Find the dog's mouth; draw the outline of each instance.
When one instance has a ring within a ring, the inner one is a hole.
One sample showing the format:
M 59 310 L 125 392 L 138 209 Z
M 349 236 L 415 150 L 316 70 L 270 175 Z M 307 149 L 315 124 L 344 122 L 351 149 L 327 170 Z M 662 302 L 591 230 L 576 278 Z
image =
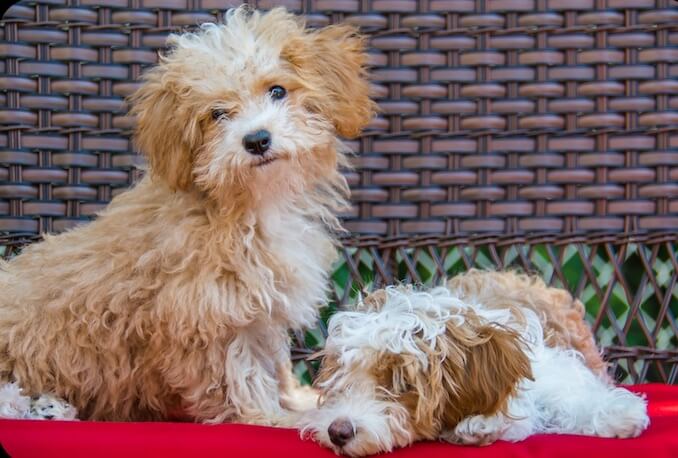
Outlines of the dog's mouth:
M 264 167 L 274 162 L 280 158 L 276 156 L 266 156 L 268 157 L 263 157 L 252 165 L 255 169 L 256 168 Z

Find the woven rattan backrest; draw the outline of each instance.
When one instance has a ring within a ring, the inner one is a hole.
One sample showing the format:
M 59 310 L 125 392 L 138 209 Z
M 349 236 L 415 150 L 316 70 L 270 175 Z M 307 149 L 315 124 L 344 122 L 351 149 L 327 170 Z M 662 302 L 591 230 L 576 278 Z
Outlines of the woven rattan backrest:
M 490 0 L 386 1 L 319 0 L 313 1 L 251 2 L 265 8 L 279 3 L 305 15 L 314 27 L 345 20 L 360 26 L 370 39 L 375 98 L 383 111 L 363 137 L 352 146 L 360 153 L 354 160 L 356 171 L 347 174 L 353 191 L 354 208 L 346 218 L 346 227 L 354 233 L 376 235 L 600 231 L 627 232 L 678 229 L 678 114 L 674 111 L 678 105 L 678 12 L 668 0 Z M 125 113 L 124 97 L 131 93 L 142 70 L 155 62 L 168 32 L 215 20 L 234 2 L 219 0 L 49 0 L 17 3 L 4 16 L 0 54 L 3 132 L 0 136 L 0 230 L 18 232 L 59 231 L 83 218 L 88 218 L 137 176 L 131 169 L 140 159 L 132 153 L 129 138 L 132 121 Z

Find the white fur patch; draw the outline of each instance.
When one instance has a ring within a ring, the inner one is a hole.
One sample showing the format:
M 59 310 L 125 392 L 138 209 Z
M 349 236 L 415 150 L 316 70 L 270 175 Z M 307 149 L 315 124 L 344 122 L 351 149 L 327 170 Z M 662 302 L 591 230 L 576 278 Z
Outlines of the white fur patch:
M 427 364 L 427 355 L 415 341 L 415 337 L 423 340 L 431 349 L 435 349 L 436 338 L 445 333 L 447 322 L 452 321 L 457 326 L 464 326 L 463 312 L 470 309 L 490 323 L 508 327 L 518 331 L 533 352 L 543 346 L 543 330 L 539 319 L 535 313 L 528 309 L 522 311 L 522 321 L 507 309 L 489 309 L 480 304 L 472 304 L 462 301 L 456 293 L 444 287 L 437 287 L 427 291 L 418 291 L 411 287 L 388 286 L 385 290 L 387 297 L 384 305 L 379 311 L 365 312 L 346 311 L 335 314 L 329 322 L 326 350 L 338 354 L 343 365 L 361 361 L 364 356 L 362 349 L 369 349 L 398 354 L 404 353 L 417 356 L 425 368 Z
M 0 387 L 0 418 L 17 419 L 25 418 L 28 416 L 30 409 L 30 398 L 22 394 L 22 390 L 17 383 L 6 383 Z
M 27 418 L 31 419 L 46 420 L 76 420 L 77 410 L 67 402 L 51 394 L 44 394 L 35 399 L 31 400 L 31 404 L 30 411 Z
M 362 349 L 371 349 L 399 354 L 405 353 L 417 356 L 423 364 L 427 363 L 425 354 L 415 342 L 415 335 L 424 340 L 429 346 L 434 347 L 436 338 L 444 333 L 447 321 L 454 320 L 457 325 L 462 325 L 464 320 L 460 313 L 469 306 L 450 293 L 448 289 L 443 287 L 435 288 L 429 291 L 417 291 L 411 288 L 391 287 L 386 288 L 387 299 L 382 309 L 376 312 L 340 312 L 334 315 L 329 323 L 326 350 L 340 354 L 341 364 L 349 364 L 353 361 L 360 361 L 362 357 Z
M 77 410 L 64 400 L 50 394 L 45 394 L 33 399 L 23 394 L 21 389 L 17 382 L 6 383 L 0 387 L 0 418 L 15 419 L 53 420 L 76 420 Z
M 517 441 L 537 433 L 573 434 L 604 437 L 635 437 L 648 427 L 649 419 L 644 398 L 634 394 L 624 388 L 616 387 L 595 375 L 584 363 L 580 354 L 574 351 L 548 347 L 543 347 L 541 351 L 537 351 L 532 359 L 532 368 L 534 380 L 524 380 L 517 395 L 509 404 L 508 416 L 515 418 L 502 436 L 502 440 Z

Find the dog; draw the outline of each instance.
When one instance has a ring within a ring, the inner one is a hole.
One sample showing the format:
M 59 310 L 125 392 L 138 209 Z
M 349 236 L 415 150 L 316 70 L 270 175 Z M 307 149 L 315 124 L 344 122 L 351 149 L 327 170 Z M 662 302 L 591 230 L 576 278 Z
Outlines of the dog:
M 428 291 L 406 286 L 392 286 L 366 297 L 354 311 L 339 312 L 331 318 L 320 372 L 316 383 L 323 395 L 317 409 L 304 413 L 298 425 L 303 437 L 310 437 L 340 454 L 362 456 L 388 451 L 422 440 L 439 440 L 468 445 L 486 445 L 498 440 L 519 441 L 539 432 L 627 438 L 639 435 L 648 425 L 646 400 L 611 383 L 599 352 L 593 352 L 591 331 L 584 325 L 581 304 L 564 291 L 546 287 L 541 280 L 510 272 L 505 273 L 472 271 Z M 569 317 L 557 324 L 553 321 L 558 315 Z
M 94 221 L 28 247 L 19 255 L 0 266 L 0 381 L 16 385 L 14 405 L 27 405 L 19 397 L 55 396 L 76 408 L 80 419 L 128 421 L 175 418 L 210 423 L 232 421 L 270 425 L 285 424 L 291 413 L 314 405 L 317 395 L 299 385 L 292 373 L 288 330 L 314 326 L 326 294 L 327 276 L 336 255 L 337 212 L 345 207 L 349 188 L 339 169 L 347 163 L 347 149 L 339 139 L 356 137 L 371 120 L 376 105 L 369 99 L 364 41 L 351 25 L 336 25 L 316 30 L 307 30 L 302 19 L 278 7 L 265 13 L 241 7 L 226 12 L 223 22 L 204 24 L 196 31 L 168 36 L 168 51 L 143 75 L 140 87 L 129 99 L 137 123 L 133 140 L 147 158 L 148 171 L 138 184 L 114 198 Z

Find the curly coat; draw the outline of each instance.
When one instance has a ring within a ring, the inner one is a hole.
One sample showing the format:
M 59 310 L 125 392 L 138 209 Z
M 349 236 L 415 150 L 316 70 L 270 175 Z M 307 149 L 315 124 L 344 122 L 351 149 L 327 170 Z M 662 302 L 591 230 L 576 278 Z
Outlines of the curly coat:
M 134 140 L 149 160 L 149 173 L 138 185 L 116 197 L 94 222 L 55 236 L 50 235 L 0 267 L 0 381 L 18 382 L 28 396 L 52 392 L 76 406 L 82 419 L 111 420 L 167 419 L 176 411 L 189 420 L 203 422 L 239 421 L 268 424 L 285 423 L 288 412 L 315 399 L 311 392 L 301 390 L 291 374 L 288 329 L 314 325 L 318 306 L 325 301 L 327 273 L 337 253 L 333 230 L 339 226 L 334 213 L 345 205 L 348 186 L 337 168 L 347 161 L 337 136 L 356 136 L 369 121 L 375 107 L 368 97 L 363 41 L 352 27 L 343 24 L 309 32 L 300 19 L 279 8 L 263 13 L 240 8 L 230 11 L 222 24 L 204 24 L 197 32 L 169 36 L 169 51 L 143 78 L 140 88 L 129 100 L 138 123 Z M 273 135 L 270 151 L 260 157 L 243 150 L 243 134 L 265 128 Z M 273 100 L 269 88 L 278 85 L 286 90 L 285 100 Z

